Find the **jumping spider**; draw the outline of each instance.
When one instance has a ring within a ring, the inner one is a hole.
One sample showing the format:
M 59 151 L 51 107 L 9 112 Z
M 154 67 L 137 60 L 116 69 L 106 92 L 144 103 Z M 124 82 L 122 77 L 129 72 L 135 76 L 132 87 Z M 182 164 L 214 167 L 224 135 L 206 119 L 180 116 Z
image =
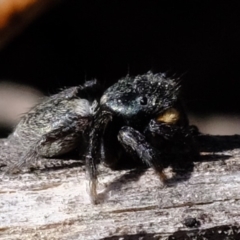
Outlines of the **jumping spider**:
M 29 166 L 38 156 L 47 157 L 53 157 L 70 151 L 77 148 L 84 152 L 82 157 L 85 158 L 87 173 L 90 179 L 90 195 L 93 203 L 97 203 L 97 166 L 100 161 L 112 165 L 122 159 L 137 158 L 153 168 L 159 174 L 161 181 L 165 179 L 163 172 L 163 162 L 175 158 L 199 155 L 194 143 L 195 127 L 189 126 L 187 116 L 183 110 L 179 94 L 180 87 L 178 79 L 169 79 L 163 74 L 155 74 L 150 72 L 134 77 L 126 76 L 108 88 L 103 94 L 98 102 L 90 100 L 89 94 L 96 85 L 96 80 L 88 81 L 82 86 L 72 87 L 62 91 L 48 98 L 28 112 L 21 120 L 11 137 L 19 138 L 19 142 L 27 149 L 15 167 L 21 170 L 23 165 Z

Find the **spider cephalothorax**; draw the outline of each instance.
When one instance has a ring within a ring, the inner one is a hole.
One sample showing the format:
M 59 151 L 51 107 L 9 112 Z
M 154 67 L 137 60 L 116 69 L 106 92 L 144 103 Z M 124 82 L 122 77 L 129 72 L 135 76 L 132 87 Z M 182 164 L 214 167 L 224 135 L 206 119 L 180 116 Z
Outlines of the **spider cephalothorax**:
M 121 79 L 106 90 L 101 97 L 99 103 L 92 101 L 94 94 L 93 90 L 97 81 L 88 81 L 83 86 L 73 87 L 65 90 L 44 100 L 23 117 L 10 137 L 17 138 L 21 144 L 26 148 L 17 165 L 19 169 L 23 164 L 27 165 L 39 156 L 52 157 L 68 152 L 75 148 L 81 149 L 82 154 L 81 158 L 85 158 L 87 171 L 90 181 L 90 193 L 93 203 L 97 202 L 96 184 L 97 180 L 97 164 L 102 161 L 110 165 L 123 159 L 139 159 L 154 168 L 163 181 L 165 177 L 163 173 L 163 162 L 181 155 L 198 155 L 195 147 L 192 127 L 188 125 L 188 120 L 183 110 L 179 95 L 179 82 L 174 79 L 168 79 L 162 74 L 154 74 L 150 72 L 134 77 L 126 77 Z
M 177 82 L 171 79 L 165 79 L 162 74 L 153 74 L 149 72 L 149 73 L 132 78 L 128 76 L 120 80 L 105 91 L 100 101 L 101 108 L 123 118 L 127 121 L 132 122 L 139 120 L 140 121 L 151 118 L 156 117 L 158 114 L 171 107 L 178 101 L 179 90 L 179 86 Z

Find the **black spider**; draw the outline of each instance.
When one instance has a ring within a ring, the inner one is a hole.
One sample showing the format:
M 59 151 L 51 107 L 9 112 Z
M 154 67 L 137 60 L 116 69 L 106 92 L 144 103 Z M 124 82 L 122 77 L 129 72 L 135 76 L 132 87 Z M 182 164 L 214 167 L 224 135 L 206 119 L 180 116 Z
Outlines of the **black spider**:
M 9 171 L 16 168 L 21 169 L 22 165 L 30 165 L 38 156 L 51 157 L 63 154 L 77 148 L 82 152 L 86 162 L 86 167 L 90 180 L 90 194 L 93 204 L 97 202 L 96 186 L 97 182 L 97 164 L 102 161 L 113 166 L 118 160 L 133 158 L 141 159 L 145 163 L 155 169 L 161 179 L 165 179 L 163 172 L 164 162 L 198 155 L 194 140 L 195 127 L 189 126 L 187 116 L 183 110 L 179 94 L 179 80 L 166 78 L 164 74 L 155 74 L 149 72 L 132 78 L 128 76 L 109 87 L 103 94 L 99 102 L 91 100 L 92 92 L 96 85 L 96 80 L 86 82 L 83 86 L 72 87 L 48 98 L 36 106 L 22 118 L 10 138 L 18 139 L 20 144 L 25 148 L 25 152 L 21 157 L 17 166 L 10 167 Z

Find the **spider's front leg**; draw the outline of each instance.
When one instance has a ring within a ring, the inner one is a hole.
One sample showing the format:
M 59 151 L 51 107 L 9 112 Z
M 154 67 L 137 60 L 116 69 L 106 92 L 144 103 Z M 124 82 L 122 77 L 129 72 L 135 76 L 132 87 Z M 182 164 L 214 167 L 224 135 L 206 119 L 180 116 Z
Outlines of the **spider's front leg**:
M 183 156 L 184 159 L 189 158 L 199 158 L 199 151 L 196 140 L 196 136 L 200 134 L 196 126 L 190 125 L 184 125 L 168 124 L 161 122 L 152 119 L 149 123 L 147 127 L 144 132 L 144 134 L 148 140 L 153 146 L 157 146 L 158 149 L 160 144 L 166 151 L 170 152 L 173 157 L 179 157 Z
M 158 173 L 161 180 L 161 181 L 165 181 L 166 177 L 163 172 L 163 166 L 161 162 L 161 160 L 163 157 L 161 151 L 160 151 L 155 148 L 148 142 L 143 134 L 136 130 L 131 127 L 124 126 L 119 132 L 118 137 L 118 139 L 127 152 L 131 155 L 136 155 L 145 163 L 151 167 Z
M 194 135 L 197 134 L 197 129 L 193 126 L 181 126 L 159 122 L 155 120 L 151 120 L 149 124 L 145 130 L 143 134 L 136 130 L 131 127 L 124 127 L 119 131 L 118 139 L 125 149 L 128 152 L 132 155 L 136 155 L 145 163 L 150 166 L 154 168 L 159 175 L 161 180 L 163 181 L 167 178 L 162 171 L 163 170 L 163 166 L 166 161 L 171 161 L 175 157 L 180 155 L 189 156 L 198 156 L 198 150 L 195 143 L 194 139 Z

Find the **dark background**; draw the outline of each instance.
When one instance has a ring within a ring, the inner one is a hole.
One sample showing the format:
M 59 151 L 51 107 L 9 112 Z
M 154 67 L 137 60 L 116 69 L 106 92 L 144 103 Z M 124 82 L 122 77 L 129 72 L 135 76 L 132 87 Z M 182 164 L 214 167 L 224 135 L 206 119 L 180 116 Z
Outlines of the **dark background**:
M 201 114 L 216 113 L 240 113 L 239 102 L 240 73 L 239 69 L 240 47 L 240 27 L 239 21 L 240 9 L 237 1 L 230 1 L 218 2 L 194 0 L 190 1 L 125 1 L 121 0 L 97 1 L 70 0 L 62 2 L 38 18 L 0 52 L 0 79 L 8 79 L 20 83 L 29 84 L 41 90 L 46 94 L 55 92 L 62 87 L 80 84 L 87 79 L 96 78 L 107 87 L 118 79 L 128 74 L 132 75 L 141 74 L 151 70 L 155 72 L 168 72 L 169 77 L 174 73 L 182 77 L 183 90 L 187 107 L 190 112 Z

